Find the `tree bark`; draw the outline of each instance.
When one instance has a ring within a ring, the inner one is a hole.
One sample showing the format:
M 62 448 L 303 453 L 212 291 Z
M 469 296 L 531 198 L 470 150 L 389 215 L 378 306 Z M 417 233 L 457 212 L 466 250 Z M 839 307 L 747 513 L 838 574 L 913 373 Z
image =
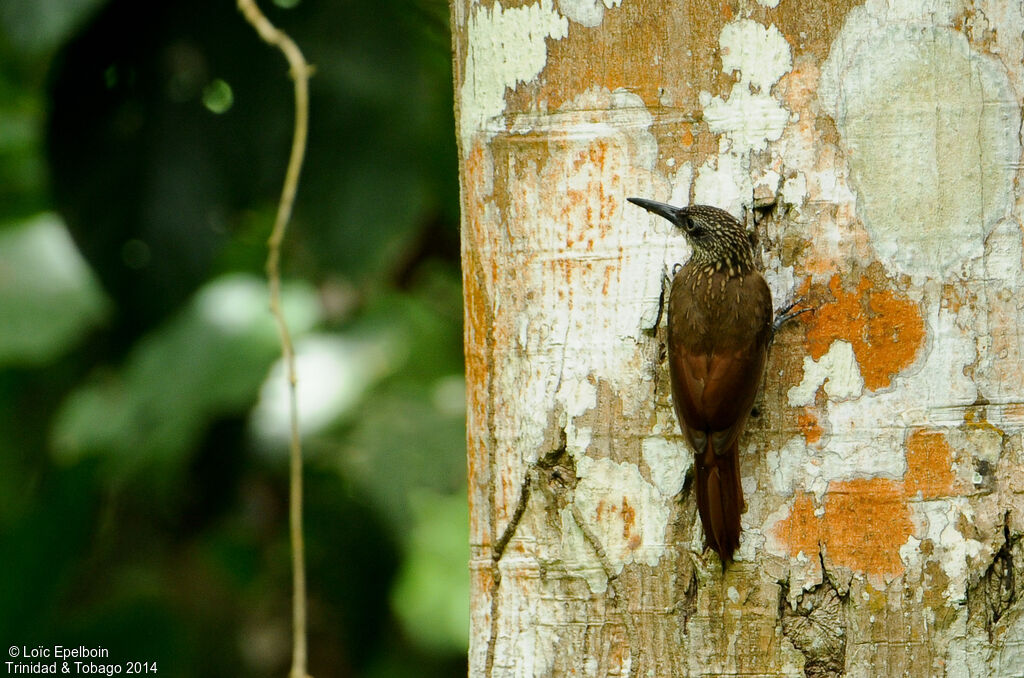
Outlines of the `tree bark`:
M 1024 473 L 1024 269 L 1022 265 L 1021 110 L 1024 87 L 1024 9 L 1018 0 L 885 2 L 577 0 L 452 2 L 457 127 L 460 151 L 472 561 L 470 676 L 905 675 L 1024 676 Z M 747 507 L 737 560 L 724 571 L 704 543 L 690 484 L 691 459 L 672 412 L 658 303 L 664 276 L 690 252 L 668 223 L 626 203 L 627 196 L 716 205 L 746 219 L 757 238 L 776 308 L 800 296 L 818 309 L 781 330 L 772 349 L 764 389 L 740 448 Z

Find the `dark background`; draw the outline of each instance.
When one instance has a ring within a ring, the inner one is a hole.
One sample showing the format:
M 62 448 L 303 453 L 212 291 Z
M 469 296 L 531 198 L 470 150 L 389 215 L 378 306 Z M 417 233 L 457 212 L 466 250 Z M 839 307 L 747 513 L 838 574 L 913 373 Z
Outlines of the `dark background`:
M 262 264 L 291 139 L 293 94 L 282 55 L 260 41 L 229 0 L 150 3 L 137 0 L 2 0 L 0 12 L 0 644 L 106 647 L 112 661 L 154 661 L 163 676 L 283 676 L 289 667 L 291 583 L 287 521 L 287 446 L 276 333 L 268 312 Z M 284 261 L 285 301 L 297 344 L 305 447 L 311 674 L 315 676 L 463 676 L 468 627 L 463 364 L 457 222 L 457 165 L 453 125 L 447 4 L 441 0 L 263 0 L 264 12 L 295 39 L 314 66 L 309 147 Z

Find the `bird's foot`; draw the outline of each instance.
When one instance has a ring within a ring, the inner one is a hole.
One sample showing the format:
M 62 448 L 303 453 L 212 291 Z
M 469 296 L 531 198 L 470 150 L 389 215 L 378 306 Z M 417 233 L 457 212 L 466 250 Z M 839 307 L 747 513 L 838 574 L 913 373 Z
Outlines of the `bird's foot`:
M 779 310 L 776 314 L 772 326 L 773 334 L 779 331 L 784 324 L 802 314 L 816 311 L 814 307 L 805 308 L 791 313 L 793 308 L 799 305 L 805 300 L 801 297 L 791 303 L 784 308 Z

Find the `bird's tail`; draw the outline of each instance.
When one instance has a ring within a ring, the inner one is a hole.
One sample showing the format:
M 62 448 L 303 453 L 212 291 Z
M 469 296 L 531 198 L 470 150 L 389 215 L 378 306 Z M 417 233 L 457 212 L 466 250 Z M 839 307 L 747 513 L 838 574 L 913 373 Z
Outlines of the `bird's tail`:
M 724 564 L 730 561 L 735 550 L 738 546 L 741 529 L 740 517 L 745 509 L 739 470 L 738 444 L 736 440 L 724 454 L 717 455 L 711 450 L 710 435 L 707 447 L 695 460 L 695 485 L 697 506 L 708 543 L 719 555 Z

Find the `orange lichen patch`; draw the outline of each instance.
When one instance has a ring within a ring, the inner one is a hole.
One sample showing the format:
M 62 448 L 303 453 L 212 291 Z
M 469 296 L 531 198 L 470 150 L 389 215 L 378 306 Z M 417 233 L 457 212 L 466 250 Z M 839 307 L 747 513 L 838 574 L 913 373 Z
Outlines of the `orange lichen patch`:
M 914 531 L 908 500 L 920 493 L 924 500 L 951 496 L 958 491 L 957 480 L 952 470 L 952 450 L 945 435 L 939 431 L 916 429 L 908 437 L 906 443 L 907 471 L 902 482 L 890 479 L 874 478 L 830 482 L 826 491 L 822 515 L 817 517 L 811 496 L 800 492 L 794 498 L 789 516 L 775 525 L 774 534 L 793 557 L 802 552 L 809 556 L 816 553 L 819 543 L 824 547 L 829 559 L 835 564 L 873 575 L 894 576 L 904 571 L 899 551 Z
M 964 416 L 964 422 L 967 429 L 982 430 L 990 431 L 1002 435 L 1006 432 L 989 422 L 983 407 L 973 407 L 966 410 Z M 1009 405 L 1004 410 L 1004 416 L 1013 417 L 1015 411 L 1019 411 L 1020 405 Z
M 919 491 L 923 499 L 931 499 L 949 496 L 954 493 L 956 479 L 952 470 L 952 451 L 943 432 L 918 429 L 910 434 L 906 442 L 907 471 L 904 477 L 904 490 L 906 495 L 915 496 Z
M 621 513 L 623 520 L 623 538 L 628 540 L 634 527 L 636 514 L 634 509 L 629 504 L 626 497 L 623 495 Z
M 608 296 L 613 274 L 619 270 L 607 265 L 604 269 L 602 291 L 602 295 L 606 297 Z
M 924 342 L 925 324 L 917 304 L 889 289 L 876 289 L 873 280 L 863 276 L 853 292 L 842 289 L 839 276 L 834 274 L 829 283 L 829 288 L 835 301 L 821 305 L 814 313 L 801 316 L 808 325 L 806 340 L 811 357 L 816 360 L 826 353 L 835 340 L 842 339 L 851 342 L 866 389 L 873 390 L 888 387 L 896 374 L 911 365 Z
M 834 302 L 823 304 L 810 314 L 799 316 L 808 326 L 806 337 L 807 346 L 811 357 L 817 361 L 826 353 L 835 339 L 861 336 L 865 322 L 859 293 L 870 283 L 863 280 L 856 293 L 846 293 L 841 287 L 839 276 L 834 274 L 829 283 L 829 288 L 835 299 Z
M 830 482 L 826 495 L 823 531 L 829 557 L 834 563 L 870 574 L 897 575 L 903 571 L 899 550 L 913 533 L 910 511 L 904 495 L 902 483 L 888 479 L 875 478 Z
M 823 431 L 816 415 L 811 408 L 805 407 L 797 416 L 797 422 L 808 444 L 812 444 L 820 441 Z
M 623 193 L 621 179 L 628 152 L 623 146 L 602 138 L 593 140 L 582 148 L 552 150 L 544 169 L 538 176 L 521 179 L 520 184 L 539 194 L 542 204 L 550 206 L 554 221 L 565 229 L 564 241 L 565 249 L 591 252 L 617 227 L 616 217 L 621 211 L 621 197 Z M 572 140 L 573 148 L 577 142 Z
M 868 388 L 883 388 L 889 385 L 894 374 L 912 364 L 919 348 L 923 345 L 925 330 L 924 322 L 917 304 L 906 298 L 898 298 L 892 290 L 884 290 L 869 294 L 870 315 L 867 325 L 867 339 L 864 358 L 860 360 L 862 375 Z
M 809 556 L 817 552 L 819 544 L 823 545 L 830 560 L 835 564 L 872 575 L 895 576 L 903 571 L 899 550 L 914 532 L 902 482 L 878 478 L 831 482 L 826 493 L 823 516 L 815 516 L 811 495 L 800 493 L 794 498 L 790 515 L 775 526 L 775 535 L 794 557 L 801 552 Z
M 790 553 L 795 556 L 801 552 L 809 556 L 817 553 L 821 538 L 821 520 L 814 513 L 814 507 L 811 495 L 799 491 L 794 498 L 792 507 L 789 516 L 776 524 L 774 529 L 775 535 L 779 540 L 787 545 Z

